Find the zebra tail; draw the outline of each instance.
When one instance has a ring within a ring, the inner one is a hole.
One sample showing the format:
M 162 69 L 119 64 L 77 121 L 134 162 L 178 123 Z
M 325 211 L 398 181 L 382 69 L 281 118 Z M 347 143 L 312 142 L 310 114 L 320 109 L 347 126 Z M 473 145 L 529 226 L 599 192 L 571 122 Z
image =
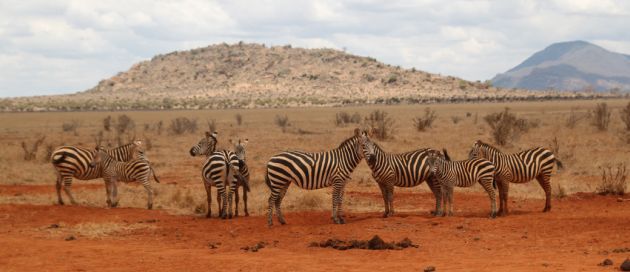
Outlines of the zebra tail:
M 56 159 L 53 159 L 52 162 L 54 164 L 58 164 L 65 160 L 65 158 L 67 155 L 67 153 L 66 152 L 62 152 L 61 155 L 62 156 Z
M 497 183 L 495 178 L 493 178 L 493 180 L 492 185 L 494 189 L 495 189 L 499 188 L 497 187 Z
M 562 169 L 564 169 L 564 167 L 563 163 L 556 158 L 555 160 L 555 164 L 556 163 L 559 170 Z
M 157 183 L 160 183 L 159 179 L 158 179 L 154 170 L 152 166 L 150 166 L 150 169 L 152 173 L 153 177 Z

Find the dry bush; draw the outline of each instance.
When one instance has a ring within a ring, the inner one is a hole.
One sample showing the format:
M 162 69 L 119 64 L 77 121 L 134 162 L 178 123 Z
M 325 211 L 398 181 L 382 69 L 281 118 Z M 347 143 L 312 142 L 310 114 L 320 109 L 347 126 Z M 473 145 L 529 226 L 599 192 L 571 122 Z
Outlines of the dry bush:
M 169 127 L 169 131 L 173 134 L 177 135 L 181 135 L 187 132 L 192 133 L 196 132 L 197 128 L 197 120 L 195 119 L 191 119 L 184 117 L 177 117 L 171 121 L 171 123 Z
M 527 132 L 529 129 L 529 122 L 526 120 L 521 118 L 517 118 L 515 114 L 509 112 L 509 108 L 505 108 L 504 112 L 494 113 L 485 116 L 484 119 L 487 122 L 491 129 L 491 134 L 493 138 L 496 143 L 502 146 L 506 144 L 510 140 L 518 139 L 521 134 Z
M 626 127 L 625 128 L 626 131 L 630 131 L 630 102 L 626 105 L 627 106 L 620 111 L 620 116 Z
M 453 124 L 458 124 L 462 119 L 461 117 L 457 116 L 451 116 L 451 121 L 452 119 Z
M 361 115 L 357 112 L 356 112 L 352 115 L 347 112 L 343 111 L 342 112 L 338 112 L 335 117 L 335 125 L 339 127 L 340 126 L 344 126 L 350 124 L 359 124 L 361 121 Z
M 369 127 L 372 134 L 375 138 L 382 140 L 393 138 L 393 134 L 395 133 L 395 126 L 394 128 L 395 121 L 390 117 L 389 117 L 387 112 L 379 110 L 375 110 L 368 115 L 365 119 L 365 124 Z
M 103 129 L 106 131 L 110 131 L 111 129 L 112 124 L 112 120 L 111 116 L 108 115 L 107 117 L 103 119 Z
M 606 195 L 610 194 L 615 195 L 624 195 L 626 188 L 626 167 L 625 163 L 621 163 L 616 166 L 616 173 L 613 174 L 613 168 L 610 166 L 603 168 L 602 180 L 600 184 L 596 189 L 599 194 Z
M 125 114 L 121 115 L 119 115 L 116 124 L 116 132 L 120 135 L 127 133 L 131 132 L 130 131 L 135 129 L 135 122 L 130 117 Z
M 78 132 L 77 130 L 80 126 L 80 122 L 77 120 L 73 120 L 71 121 L 62 123 L 62 128 L 63 132 L 73 132 L 75 136 L 78 136 Z
M 566 121 L 566 127 L 570 128 L 571 129 L 575 128 L 576 125 L 582 120 L 588 117 L 588 114 L 580 113 L 576 112 L 577 110 L 577 108 L 573 107 L 575 108 L 571 108 L 571 112 L 570 112 L 569 116 Z
M 599 131 L 604 131 L 608 130 L 609 124 L 610 122 L 611 112 L 608 107 L 607 103 L 603 102 L 605 103 L 598 103 L 593 113 L 592 125 L 596 127 Z
M 282 116 L 278 115 L 276 115 L 275 120 L 275 124 L 279 127 L 280 127 L 283 133 L 285 133 L 288 126 L 290 126 L 289 119 L 287 115 Z
M 23 140 L 21 144 L 24 152 L 24 160 L 27 161 L 35 160 L 39 146 L 43 143 L 46 137 L 47 136 L 42 136 L 42 137 L 36 140 L 32 145 L 30 149 L 28 147 L 27 143 Z
M 242 115 L 239 113 L 238 112 L 235 116 L 236 122 L 238 126 L 241 126 L 243 119 Z
M 431 108 L 425 108 L 425 113 L 423 117 L 417 117 L 413 119 L 414 125 L 414 127 L 419 131 L 425 131 L 426 129 L 431 128 L 433 123 L 437 117 L 437 116 L 434 110 L 431 110 Z

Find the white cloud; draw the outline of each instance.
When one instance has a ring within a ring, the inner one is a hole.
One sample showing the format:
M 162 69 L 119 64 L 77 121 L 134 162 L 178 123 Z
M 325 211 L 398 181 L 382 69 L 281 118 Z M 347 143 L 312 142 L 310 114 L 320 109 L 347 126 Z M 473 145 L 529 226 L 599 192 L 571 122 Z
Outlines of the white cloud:
M 134 63 L 161 53 L 204 46 L 215 43 L 244 41 L 278 45 L 290 44 L 308 48 L 323 47 L 345 49 L 350 53 L 374 57 L 387 63 L 474 80 L 484 80 L 513 67 L 535 52 L 555 42 L 570 40 L 587 40 L 621 53 L 630 53 L 630 33 L 626 30 L 630 22 L 630 2 L 608 0 L 498 1 L 482 0 L 441 1 L 437 0 L 415 1 L 303 0 L 223 1 L 190 0 L 178 1 L 124 0 L 102 1 L 63 0 L 59 1 L 30 1 L 0 0 L 0 96 L 31 95 L 81 91 L 96 85 L 98 81 L 127 69 Z

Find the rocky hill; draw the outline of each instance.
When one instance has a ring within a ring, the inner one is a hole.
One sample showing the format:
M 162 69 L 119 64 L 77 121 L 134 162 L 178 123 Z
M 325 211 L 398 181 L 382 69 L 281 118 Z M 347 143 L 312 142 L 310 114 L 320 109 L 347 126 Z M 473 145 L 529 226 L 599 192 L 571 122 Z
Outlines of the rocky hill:
M 406 69 L 381 63 L 372 58 L 352 55 L 341 51 L 329 49 L 306 49 L 283 46 L 268 47 L 264 45 L 239 43 L 234 45 L 222 44 L 190 50 L 158 55 L 149 60 L 135 64 L 127 71 L 101 81 L 91 89 L 71 95 L 34 97 L 0 100 L 0 109 L 7 111 L 74 110 L 172 109 L 235 108 L 313 106 L 329 106 L 349 104 L 400 103 L 419 103 L 459 101 L 567 98 L 593 95 L 585 94 L 549 92 L 530 92 L 523 90 L 506 90 L 493 87 L 487 83 L 466 81 L 455 77 L 432 74 L 414 69 Z
M 612 52 L 593 44 L 582 41 L 573 41 L 553 44 L 543 50 L 536 53 L 517 66 L 502 74 L 497 75 L 492 81 L 494 85 L 506 88 L 519 88 L 535 90 L 546 90 L 550 89 L 563 90 L 582 90 L 591 89 L 599 91 L 617 90 L 624 91 L 630 90 L 630 56 Z

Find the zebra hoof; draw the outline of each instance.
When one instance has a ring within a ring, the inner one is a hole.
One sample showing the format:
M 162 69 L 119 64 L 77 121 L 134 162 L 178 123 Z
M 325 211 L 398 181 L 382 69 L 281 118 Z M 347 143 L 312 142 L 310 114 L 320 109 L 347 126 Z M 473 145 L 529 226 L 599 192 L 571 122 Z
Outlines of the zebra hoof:
M 59 205 L 63 206 L 64 204 L 64 202 L 63 201 L 59 201 L 58 204 Z
M 495 219 L 497 216 L 498 215 L 494 212 L 492 212 L 489 217 L 491 219 Z
M 246 211 L 245 216 L 248 217 L 249 215 L 248 211 L 247 213 Z
M 387 218 L 388 217 L 388 213 L 384 213 L 382 216 L 383 218 Z
M 153 206 L 152 204 L 149 204 L 147 207 L 148 210 L 152 210 Z
M 279 223 L 280 221 L 281 225 L 285 225 L 286 223 L 287 222 L 283 219 L 279 219 Z
M 206 216 L 206 218 L 211 218 L 211 214 L 209 213 L 207 213 Z

